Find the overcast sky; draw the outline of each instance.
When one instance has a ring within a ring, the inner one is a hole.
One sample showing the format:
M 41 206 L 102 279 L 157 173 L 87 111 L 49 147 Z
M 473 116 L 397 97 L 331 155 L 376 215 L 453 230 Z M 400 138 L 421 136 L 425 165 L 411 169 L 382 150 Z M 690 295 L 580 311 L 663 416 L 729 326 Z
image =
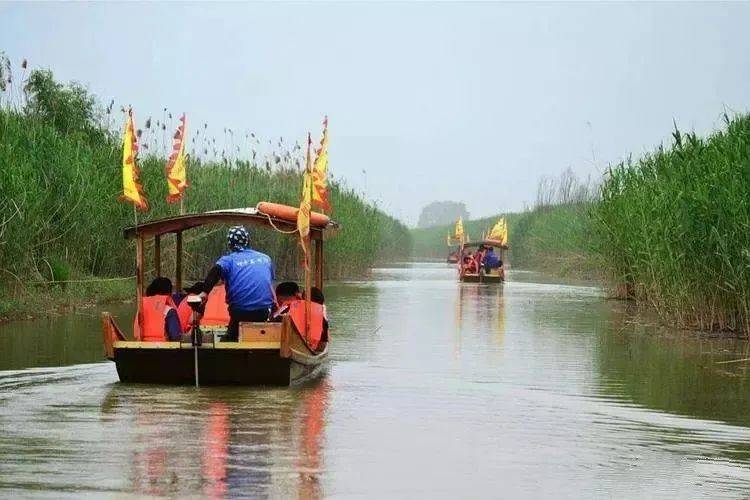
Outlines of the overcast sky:
M 330 166 L 334 174 L 409 223 L 415 223 L 422 207 L 433 200 L 464 200 L 473 216 L 488 215 L 533 204 L 538 179 L 570 167 L 579 174 L 598 176 L 607 164 L 640 153 L 669 138 L 673 118 L 681 128 L 704 132 L 719 126 L 723 110 L 746 111 L 750 102 L 750 3 L 560 4 L 421 3 L 99 4 L 80 3 L 20 4 L 0 4 L 0 48 L 17 63 L 25 56 L 33 67 L 49 67 L 61 81 L 78 80 L 103 100 L 132 103 L 139 117 L 159 116 L 163 107 L 186 112 L 192 123 L 208 122 L 213 129 L 251 130 L 261 135 L 302 141 L 308 129 L 318 134 L 323 114 L 329 114 L 331 131 Z

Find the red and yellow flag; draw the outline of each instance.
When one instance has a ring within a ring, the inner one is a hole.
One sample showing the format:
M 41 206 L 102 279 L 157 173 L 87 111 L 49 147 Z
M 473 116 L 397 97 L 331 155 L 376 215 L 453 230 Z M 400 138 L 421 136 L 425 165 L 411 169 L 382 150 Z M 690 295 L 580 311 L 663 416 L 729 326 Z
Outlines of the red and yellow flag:
M 187 181 L 186 170 L 186 163 L 184 150 L 186 137 L 186 116 L 183 114 L 174 136 L 173 145 L 166 168 L 167 179 L 168 183 L 168 191 L 167 202 L 174 203 L 181 201 L 184 192 L 189 185 Z
M 139 210 L 144 211 L 148 211 L 148 202 L 143 192 L 143 188 L 139 181 L 140 170 L 137 165 L 137 154 L 138 150 L 137 137 L 135 131 L 132 109 L 129 109 L 124 132 L 123 143 L 122 171 L 123 181 L 123 193 L 119 198 L 120 201 L 127 201 L 131 203 Z
M 310 221 L 311 205 L 313 196 L 312 173 L 313 166 L 311 160 L 311 156 L 310 152 L 312 141 L 309 133 L 308 136 L 305 171 L 303 175 L 303 186 L 301 202 L 297 217 L 297 226 L 301 239 L 305 262 L 305 268 L 309 270 L 310 260 L 309 256 L 308 239 L 310 231 Z
M 312 205 L 327 211 L 331 210 L 327 180 L 328 170 L 328 117 L 326 116 L 323 122 L 323 134 L 320 142 L 320 146 L 316 151 L 316 156 L 312 172 L 313 186 L 312 201 Z

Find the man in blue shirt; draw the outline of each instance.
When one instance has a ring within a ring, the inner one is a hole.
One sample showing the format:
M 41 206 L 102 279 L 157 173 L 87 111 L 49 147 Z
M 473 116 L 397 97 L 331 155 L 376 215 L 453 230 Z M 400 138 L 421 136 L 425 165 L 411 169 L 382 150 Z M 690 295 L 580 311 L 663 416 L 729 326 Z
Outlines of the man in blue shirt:
M 227 237 L 230 253 L 220 258 L 209 272 L 204 282 L 205 286 L 202 296 L 206 297 L 220 279 L 224 281 L 230 321 L 225 339 L 229 341 L 238 341 L 239 322 L 260 322 L 268 320 L 275 303 L 273 292 L 274 266 L 269 256 L 249 248 L 249 233 L 243 226 L 235 226 L 229 229 Z
M 485 272 L 489 274 L 491 270 L 500 268 L 502 266 L 502 262 L 500 260 L 494 252 L 493 247 L 490 247 L 487 252 L 484 258 Z

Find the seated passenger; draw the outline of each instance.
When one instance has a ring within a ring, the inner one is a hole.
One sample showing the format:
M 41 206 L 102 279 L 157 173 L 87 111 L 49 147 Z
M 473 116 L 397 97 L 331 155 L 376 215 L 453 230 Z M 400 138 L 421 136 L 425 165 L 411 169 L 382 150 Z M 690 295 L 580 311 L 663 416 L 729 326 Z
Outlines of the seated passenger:
M 488 273 L 495 269 L 499 269 L 502 265 L 500 260 L 498 256 L 494 252 L 493 247 L 490 247 L 487 252 L 485 256 L 484 261 L 485 271 Z
M 143 297 L 139 313 L 141 330 L 140 337 L 142 341 L 180 341 L 182 330 L 178 315 L 171 296 L 172 290 L 172 283 L 167 277 L 156 277 L 147 288 L 145 297 Z
M 328 334 L 329 324 L 327 316 L 327 309 L 325 305 L 325 300 L 324 295 L 321 289 L 317 287 L 311 287 L 311 301 L 322 306 L 323 322 L 323 332 L 320 341 L 323 342 L 328 342 Z
M 486 248 L 482 245 L 480 245 L 474 255 L 475 265 L 476 272 L 479 272 L 483 265 L 485 254 Z
M 283 282 L 278 284 L 275 290 L 277 301 L 280 308 L 292 301 L 300 299 L 302 296 L 300 288 L 296 282 Z
M 278 284 L 275 290 L 277 304 L 277 308 L 272 317 L 272 321 L 281 321 L 281 316 L 288 314 L 290 303 L 301 298 L 301 292 L 299 286 L 294 282 L 283 282 Z
M 226 285 L 218 284 L 211 289 L 207 296 L 201 321 L 201 324 L 206 326 L 227 327 L 230 322 L 230 315 L 228 305 L 226 301 Z
M 182 298 L 179 302 L 175 301 L 177 305 L 177 312 L 182 328 L 183 333 L 187 333 L 190 332 L 191 326 L 191 322 L 193 310 L 186 299 L 191 295 L 198 295 L 203 291 L 204 287 L 203 282 L 196 282 L 193 286 L 184 288 L 184 293 Z M 202 318 L 205 308 L 205 304 L 204 304 L 197 310 L 198 319 Z M 173 300 L 174 298 L 175 294 L 173 294 Z
M 328 342 L 328 323 L 323 295 L 320 289 L 313 287 L 311 291 L 310 312 L 312 314 L 308 323 L 306 316 L 307 302 L 303 299 L 295 300 L 289 303 L 289 319 L 294 327 L 305 339 L 309 347 L 313 350 L 319 350 L 323 342 Z M 305 330 L 309 325 L 309 330 L 306 335 Z
M 464 259 L 464 267 L 467 273 L 471 273 L 475 273 L 479 272 L 476 266 L 476 261 L 475 254 L 469 252 Z

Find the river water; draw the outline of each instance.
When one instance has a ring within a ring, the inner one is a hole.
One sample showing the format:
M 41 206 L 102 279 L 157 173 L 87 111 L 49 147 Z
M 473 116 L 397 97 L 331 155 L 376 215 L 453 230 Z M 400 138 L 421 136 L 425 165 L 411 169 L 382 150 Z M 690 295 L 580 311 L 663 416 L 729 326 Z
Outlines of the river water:
M 533 273 L 514 271 L 504 285 L 458 284 L 453 269 L 442 264 L 419 264 L 375 270 L 371 281 L 333 284 L 326 289 L 333 343 L 327 374 L 317 381 L 292 389 L 159 387 L 119 384 L 113 363 L 103 362 L 98 310 L 46 320 L 0 325 L 0 496 L 97 496 L 316 497 L 585 498 L 746 498 L 750 489 L 750 388 L 746 362 L 722 363 L 748 357 L 748 343 L 664 330 L 630 312 L 626 303 L 607 300 L 600 288 L 553 282 Z M 124 326 L 130 322 L 129 305 L 109 306 Z

